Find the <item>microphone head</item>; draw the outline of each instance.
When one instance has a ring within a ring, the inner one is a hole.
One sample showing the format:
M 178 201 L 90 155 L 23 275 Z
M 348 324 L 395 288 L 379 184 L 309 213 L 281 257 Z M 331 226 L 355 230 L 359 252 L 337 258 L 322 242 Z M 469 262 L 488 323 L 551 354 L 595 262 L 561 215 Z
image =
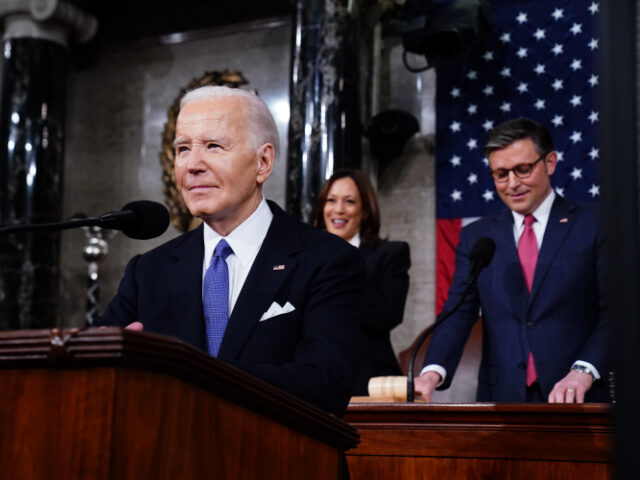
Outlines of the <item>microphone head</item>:
M 496 247 L 494 240 L 488 237 L 479 237 L 473 245 L 470 251 L 469 256 L 471 263 L 479 262 L 482 268 L 483 268 L 489 265 L 494 255 Z
M 135 214 L 121 229 L 127 237 L 135 239 L 150 239 L 162 235 L 168 228 L 170 221 L 169 213 L 166 207 L 160 203 L 146 200 L 141 200 L 128 203 L 122 209 L 122 211 L 129 211 Z

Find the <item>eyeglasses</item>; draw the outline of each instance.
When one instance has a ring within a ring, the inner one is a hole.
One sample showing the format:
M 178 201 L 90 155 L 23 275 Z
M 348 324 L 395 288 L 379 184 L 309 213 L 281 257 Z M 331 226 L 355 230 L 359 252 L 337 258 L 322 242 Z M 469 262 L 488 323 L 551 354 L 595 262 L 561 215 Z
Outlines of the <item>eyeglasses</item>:
M 525 164 L 521 164 L 517 165 L 511 169 L 503 169 L 489 170 L 489 172 L 493 178 L 495 182 L 502 183 L 508 181 L 510 172 L 513 172 L 517 178 L 522 179 L 526 178 L 530 176 L 536 164 L 542 160 L 546 159 L 546 155 L 541 155 L 538 159 L 531 163 Z

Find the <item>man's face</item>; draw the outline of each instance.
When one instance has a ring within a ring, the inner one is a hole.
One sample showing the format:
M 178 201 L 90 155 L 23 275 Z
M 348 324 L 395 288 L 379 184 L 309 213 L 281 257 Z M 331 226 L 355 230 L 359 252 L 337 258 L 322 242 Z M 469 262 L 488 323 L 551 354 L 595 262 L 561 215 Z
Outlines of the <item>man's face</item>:
M 529 176 L 525 178 L 518 178 L 514 172 L 509 172 L 507 180 L 503 182 L 494 181 L 496 189 L 502 200 L 511 210 L 524 215 L 533 213 L 551 191 L 550 176 L 554 173 L 557 161 L 557 152 L 551 152 L 542 160 L 534 165 Z M 519 140 L 504 148 L 493 152 L 489 156 L 489 164 L 491 170 L 505 169 L 509 170 L 520 164 L 531 164 L 541 157 L 530 138 Z
M 194 101 L 186 105 L 179 113 L 176 124 L 175 153 L 175 170 L 176 180 L 188 209 L 195 217 L 199 217 L 221 235 L 226 235 L 252 214 L 262 198 L 261 187 L 270 174 L 274 158 L 273 146 L 265 143 L 256 151 L 250 143 L 244 113 L 246 100 L 235 97 L 222 97 L 211 99 Z

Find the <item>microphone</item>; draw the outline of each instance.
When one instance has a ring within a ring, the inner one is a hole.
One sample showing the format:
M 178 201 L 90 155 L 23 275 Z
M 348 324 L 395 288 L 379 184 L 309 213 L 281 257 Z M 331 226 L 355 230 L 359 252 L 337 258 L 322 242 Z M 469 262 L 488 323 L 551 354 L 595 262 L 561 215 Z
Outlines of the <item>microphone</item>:
M 113 212 L 109 212 L 99 217 L 97 225 L 101 227 L 116 230 L 121 230 L 127 237 L 135 239 L 150 239 L 162 235 L 168 227 L 170 220 L 168 211 L 164 205 L 156 202 L 145 200 L 140 200 L 128 203 L 119 211 Z
M 88 218 L 78 215 L 68 221 L 38 224 L 17 225 L 0 228 L 0 235 L 13 233 L 43 231 L 60 230 L 89 226 L 97 226 L 108 229 L 120 230 L 129 238 L 144 240 L 154 238 L 163 234 L 168 228 L 170 221 L 169 213 L 165 206 L 156 202 L 145 200 L 129 202 L 119 211 L 108 212 L 97 218 Z
M 486 237 L 479 237 L 472 247 L 469 254 L 471 265 L 467 281 L 467 283 L 474 283 L 482 269 L 489 265 L 494 255 L 496 246 L 493 239 Z
M 496 246 L 493 239 L 486 237 L 479 237 L 472 247 L 469 254 L 469 258 L 471 265 L 466 283 L 466 287 L 458 302 L 449 310 L 438 315 L 437 320 L 423 332 L 417 341 L 411 355 L 408 367 L 407 382 L 407 402 L 413 402 L 415 394 L 414 389 L 414 376 L 413 369 L 415 358 L 421 346 L 429 335 L 442 323 L 457 311 L 463 302 L 471 288 L 475 283 L 482 269 L 489 265 L 494 255 Z

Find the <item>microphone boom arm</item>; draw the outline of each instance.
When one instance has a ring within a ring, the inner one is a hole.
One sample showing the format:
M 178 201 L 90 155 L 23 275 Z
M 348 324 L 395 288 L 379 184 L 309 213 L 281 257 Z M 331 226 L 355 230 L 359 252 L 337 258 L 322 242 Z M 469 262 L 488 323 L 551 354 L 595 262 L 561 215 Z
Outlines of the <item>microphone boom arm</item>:
M 407 402 L 414 402 L 415 395 L 414 388 L 414 373 L 413 368 L 415 359 L 420 348 L 426 339 L 436 328 L 453 314 L 456 312 L 465 299 L 472 286 L 474 285 L 481 270 L 479 269 L 473 272 L 473 276 L 468 279 L 466 287 L 457 303 L 449 310 L 438 315 L 436 321 L 425 330 L 418 339 L 416 345 L 411 354 L 407 374 Z
M 63 222 L 59 222 L 36 224 L 17 225 L 2 227 L 0 227 L 0 235 L 16 233 L 45 231 L 70 229 L 79 227 L 99 225 L 101 219 L 93 218 L 76 218 Z

